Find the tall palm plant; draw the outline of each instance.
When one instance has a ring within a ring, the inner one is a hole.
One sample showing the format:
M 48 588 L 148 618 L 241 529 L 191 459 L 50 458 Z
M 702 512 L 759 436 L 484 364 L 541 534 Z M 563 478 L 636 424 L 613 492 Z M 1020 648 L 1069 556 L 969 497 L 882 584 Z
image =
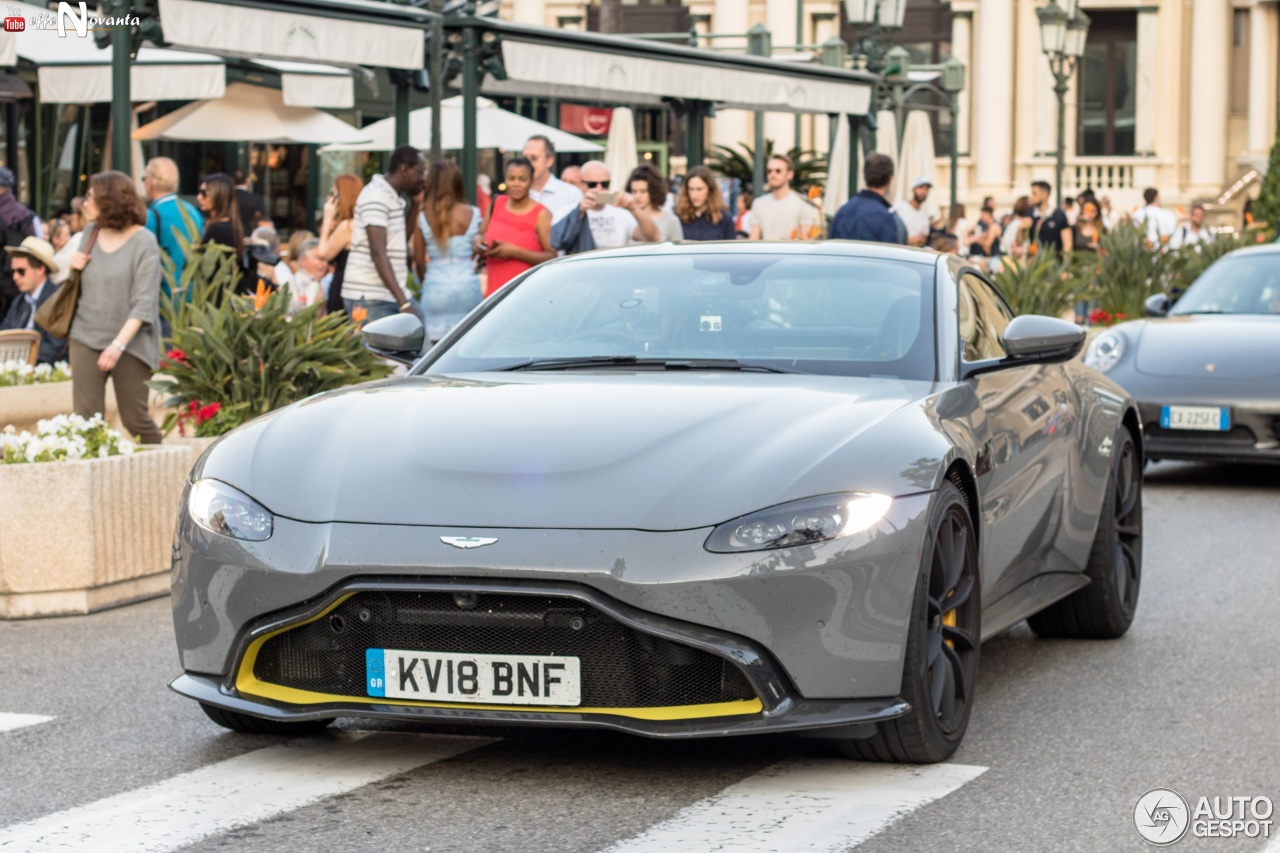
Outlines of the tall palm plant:
M 741 143 L 736 147 L 715 144 L 707 158 L 707 165 L 716 172 L 728 178 L 736 178 L 745 186 L 750 186 L 754 178 L 754 147 L 746 143 Z M 803 150 L 796 145 L 785 154 L 794 163 L 795 175 L 791 185 L 798 192 L 806 193 L 811 186 L 823 186 L 826 182 L 828 165 L 825 157 L 812 150 Z M 774 153 L 775 147 L 772 140 L 765 140 L 766 157 Z

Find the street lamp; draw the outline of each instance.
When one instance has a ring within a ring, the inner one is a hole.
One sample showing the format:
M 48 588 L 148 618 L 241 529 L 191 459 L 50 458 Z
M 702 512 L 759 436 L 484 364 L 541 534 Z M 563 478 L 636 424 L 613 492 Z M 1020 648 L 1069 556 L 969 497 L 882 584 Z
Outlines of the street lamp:
M 859 57 L 866 68 L 877 73 L 888 63 L 886 55 L 892 32 L 902 28 L 904 20 L 907 0 L 845 0 L 845 12 L 849 24 L 860 29 L 852 51 L 855 57 Z
M 1041 33 L 1042 50 L 1048 59 L 1055 82 L 1054 90 L 1058 105 L 1057 128 L 1058 132 L 1055 171 L 1055 183 L 1060 208 L 1064 197 L 1063 177 L 1065 154 L 1065 107 L 1069 81 L 1075 71 L 1079 59 L 1083 54 L 1090 22 L 1088 16 L 1076 7 L 1076 0 L 1066 0 L 1065 5 L 1059 5 L 1058 0 L 1050 0 L 1049 4 L 1036 10 Z
M 943 63 L 942 88 L 948 95 L 951 120 L 949 157 L 950 161 L 950 204 L 954 206 L 957 202 L 958 194 L 958 131 L 959 95 L 965 89 L 966 68 L 964 62 L 953 55 Z

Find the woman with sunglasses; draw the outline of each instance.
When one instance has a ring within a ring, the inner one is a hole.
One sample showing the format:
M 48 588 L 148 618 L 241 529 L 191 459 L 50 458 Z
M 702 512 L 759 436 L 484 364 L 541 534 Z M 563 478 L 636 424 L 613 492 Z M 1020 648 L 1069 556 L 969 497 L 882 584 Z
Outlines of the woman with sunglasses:
M 557 256 L 551 245 L 551 211 L 531 198 L 530 189 L 533 179 L 533 167 L 530 161 L 522 156 L 507 161 L 505 173 L 505 194 L 496 196 L 489 215 L 475 239 L 475 252 L 485 258 L 488 273 L 485 296 L 491 295 L 522 272 Z
M 145 228 L 146 210 L 130 177 L 116 170 L 93 175 L 84 202 L 85 212 L 99 230 L 88 252 L 76 251 L 70 266 L 81 271 L 81 291 L 69 333 L 73 404 L 76 414 L 86 418 L 105 411 L 105 383 L 110 376 L 124 426 L 144 444 L 161 444 L 162 434 L 149 413 L 148 384 L 160 358 L 159 309 L 160 285 L 159 247 L 153 233 Z
M 236 197 L 235 186 L 230 177 L 223 173 L 212 173 L 203 178 L 197 194 L 197 204 L 207 220 L 202 243 L 226 246 L 232 250 L 239 276 L 234 291 L 243 294 L 252 293 L 256 282 L 256 276 L 249 275 L 242 262 L 244 238 Z

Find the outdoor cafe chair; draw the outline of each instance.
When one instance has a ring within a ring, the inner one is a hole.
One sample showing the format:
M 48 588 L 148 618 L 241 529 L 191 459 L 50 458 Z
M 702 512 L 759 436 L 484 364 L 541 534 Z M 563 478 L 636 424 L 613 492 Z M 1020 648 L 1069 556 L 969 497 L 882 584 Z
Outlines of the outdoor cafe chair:
M 40 332 L 31 330 L 0 331 L 0 363 L 11 361 L 25 362 L 32 366 L 36 365 L 41 338 Z

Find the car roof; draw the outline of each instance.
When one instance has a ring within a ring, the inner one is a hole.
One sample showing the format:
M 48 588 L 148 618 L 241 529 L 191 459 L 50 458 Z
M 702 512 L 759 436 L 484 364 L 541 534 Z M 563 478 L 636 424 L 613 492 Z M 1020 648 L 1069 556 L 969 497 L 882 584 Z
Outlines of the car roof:
M 823 256 L 873 259 L 932 266 L 948 256 L 932 250 L 891 244 L 841 240 L 799 242 L 738 241 L 689 241 L 639 244 L 622 248 L 598 250 L 560 259 L 559 263 L 573 263 L 593 259 L 655 257 L 714 254 Z

